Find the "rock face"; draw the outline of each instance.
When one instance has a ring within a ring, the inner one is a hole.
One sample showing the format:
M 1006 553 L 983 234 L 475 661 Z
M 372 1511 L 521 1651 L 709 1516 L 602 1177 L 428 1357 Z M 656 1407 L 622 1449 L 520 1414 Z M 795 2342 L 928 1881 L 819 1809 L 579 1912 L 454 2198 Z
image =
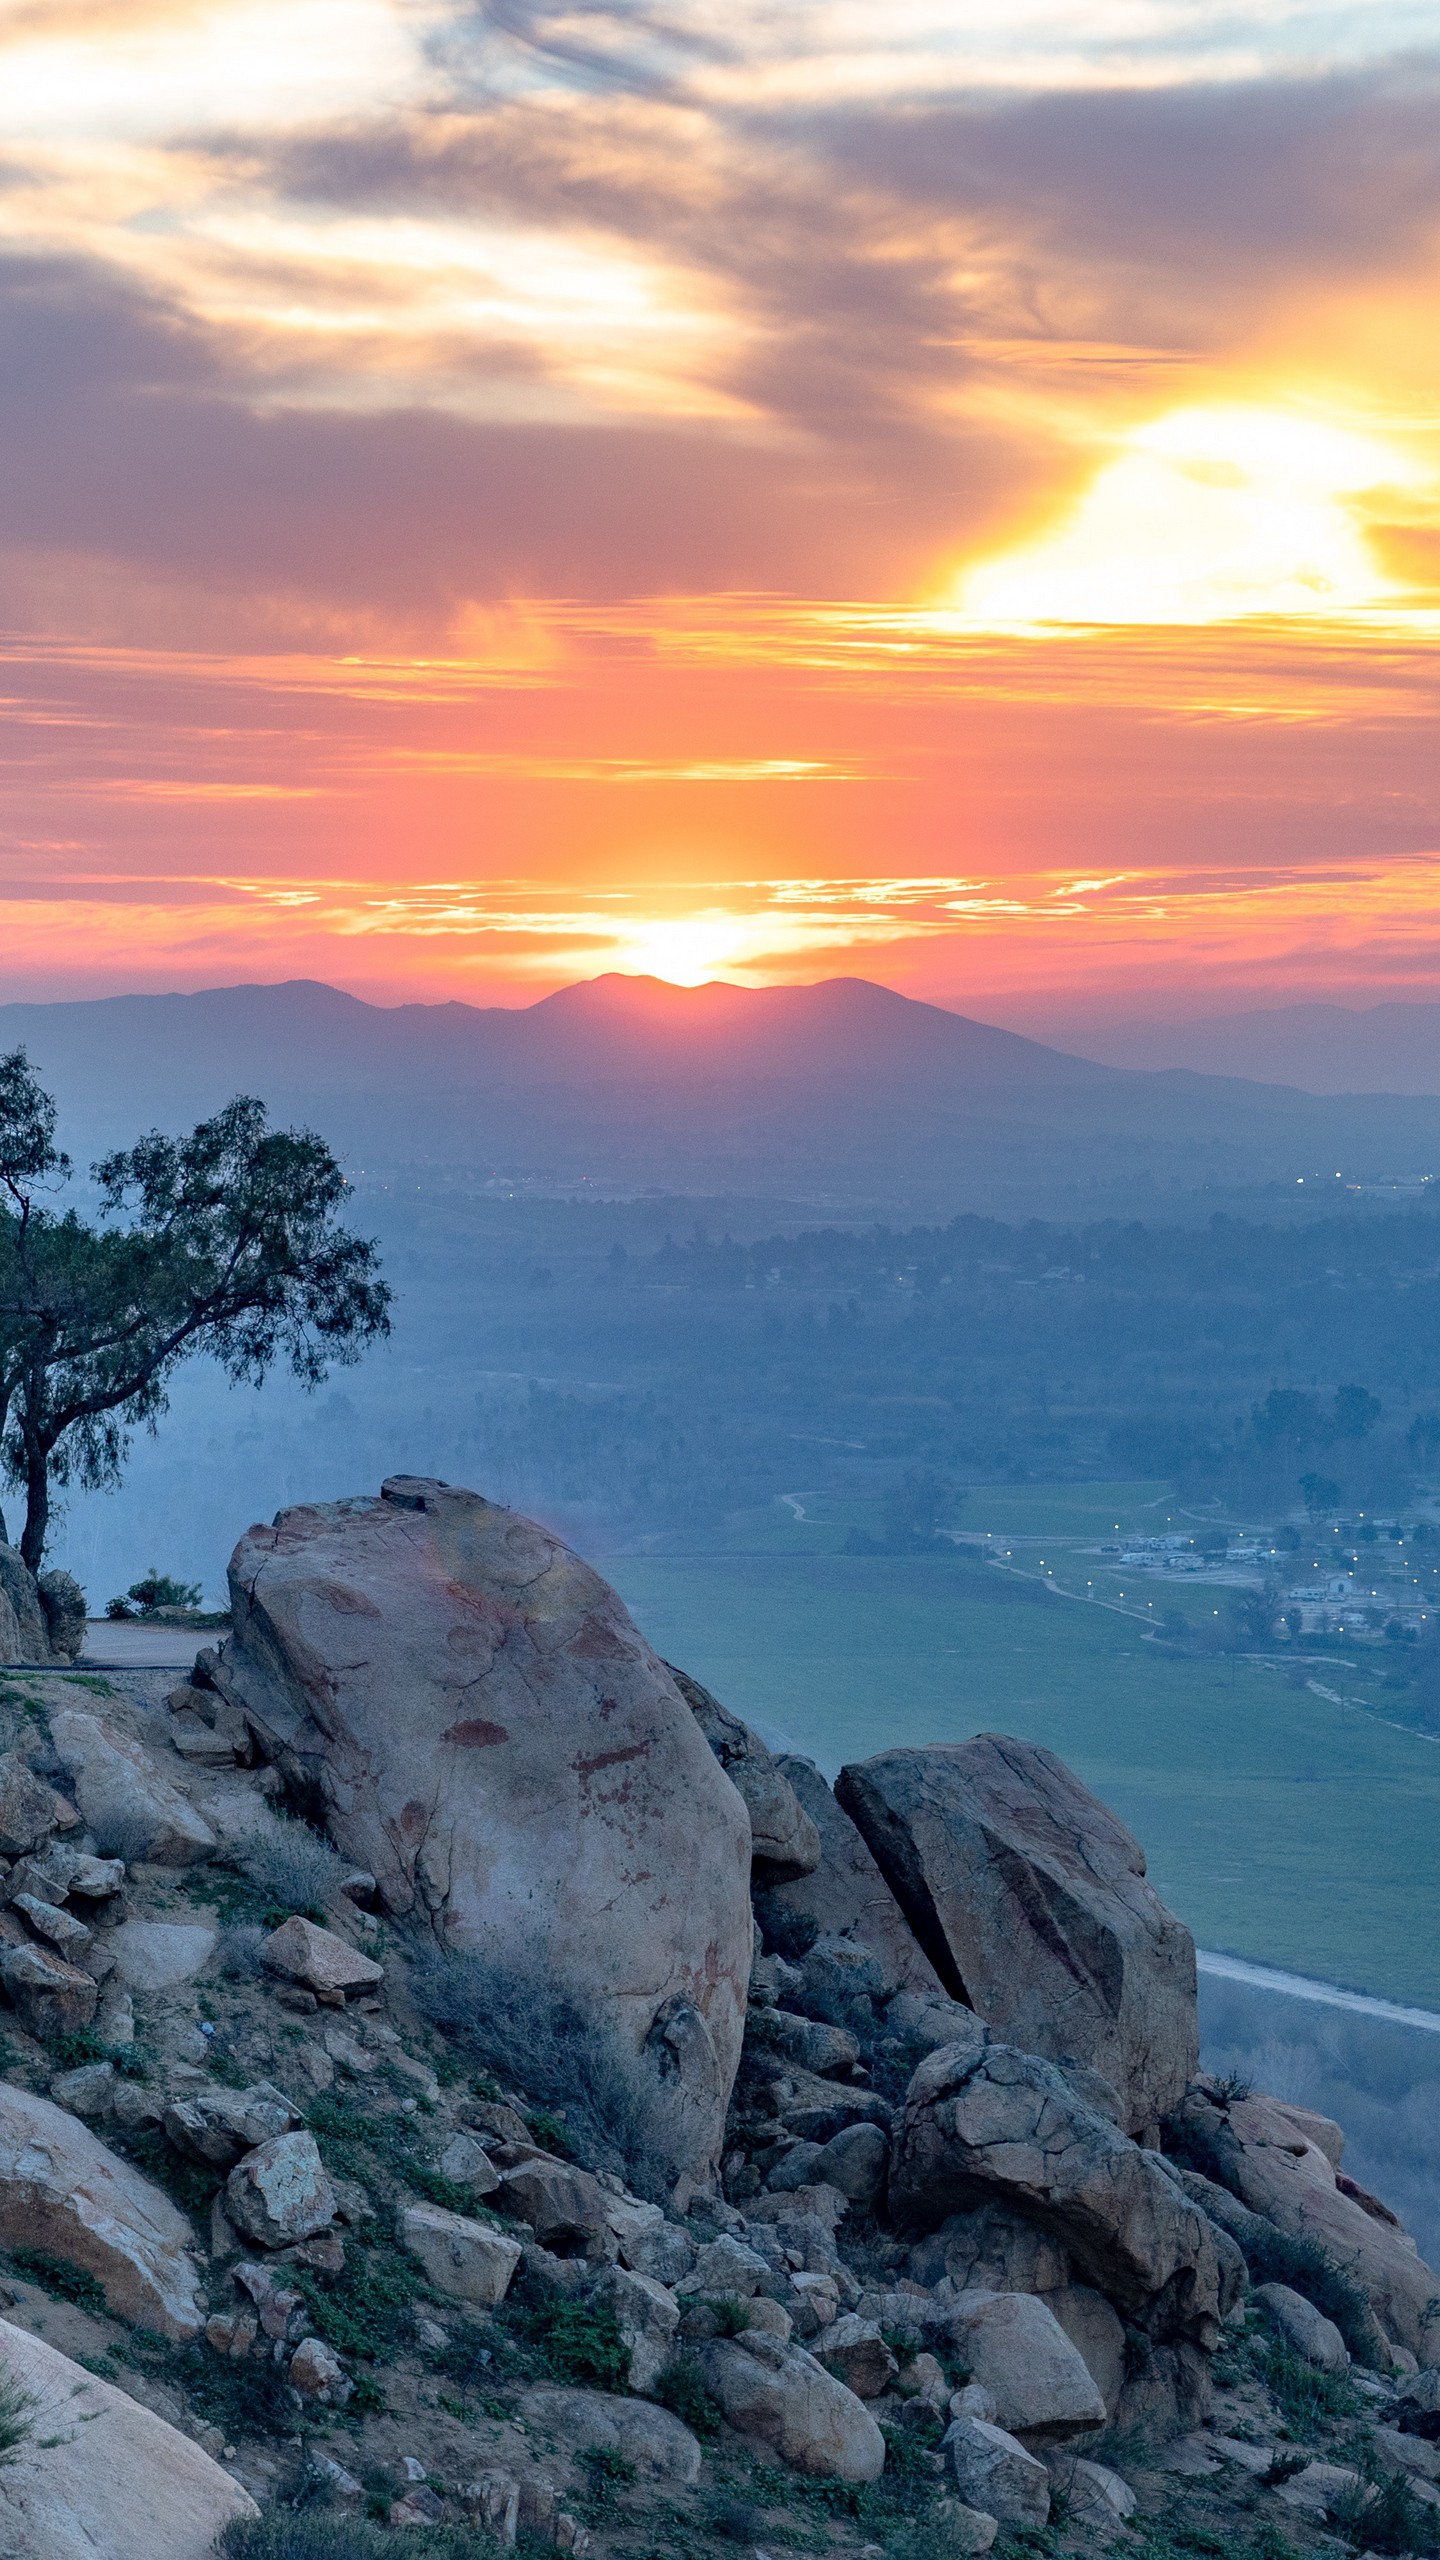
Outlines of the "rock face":
M 504 2298 L 522 2256 L 521 2246 L 508 2235 L 479 2222 L 425 2203 L 405 2209 L 400 2228 L 404 2243 L 420 2261 L 437 2290 L 454 2300 L 489 2309 Z
M 210 2560 L 222 2529 L 233 2520 L 259 2514 L 246 2490 L 200 2447 L 130 2396 L 95 2377 L 31 2333 L 0 2320 L 0 2365 L 37 2403 L 41 2421 L 13 2464 L 0 2471 L 0 2560 L 147 2560 Z
M 1042 2531 L 1049 2519 L 1050 2485 L 1046 2467 L 1005 2429 L 971 2415 L 955 2418 L 942 2444 L 961 2497 L 978 2510 L 1008 2524 Z
M 689 1675 L 669 1664 L 665 1665 L 693 1715 L 711 1751 L 744 1800 L 750 1816 L 752 1837 L 752 1873 L 757 1886 L 771 1886 L 807 1875 L 821 1863 L 821 1843 L 817 1828 L 769 1751 L 754 1732 Z
M 79 1585 L 67 1572 L 52 1570 L 35 1579 L 18 1550 L 6 1543 L 0 1523 L 0 1665 L 25 1663 L 34 1666 L 71 1663 L 82 1653 L 86 1630 L 86 1602 Z
M 814 1923 L 821 1934 L 849 1941 L 871 1954 L 877 1966 L 875 1987 L 883 1998 L 904 1991 L 925 2000 L 945 1997 L 938 1977 L 916 1940 L 865 1841 L 813 1762 L 796 1755 L 784 1754 L 775 1763 L 815 1827 L 821 1843 L 820 1863 L 809 1877 L 784 1887 L 779 1897 L 785 1908 Z
M 311 2238 L 333 2222 L 338 2203 L 312 2134 L 298 2130 L 285 2132 L 263 2141 L 242 2157 L 230 2173 L 225 2190 L 226 2210 L 233 2224 L 263 2248 L 281 2248 Z
M 1009 2046 L 969 2041 L 930 2054 L 914 2074 L 893 2142 L 890 2196 L 896 2218 L 932 2228 L 967 2205 L 1000 2201 L 1062 2242 L 1078 2273 L 1155 2340 L 1187 2339 L 1208 2348 L 1218 2343 L 1222 2277 L 1208 2223 L 1156 2155 L 1137 2146 L 1077 2095 L 1056 2066 Z
M 1197 2049 L 1194 1941 L 1146 1881 L 1144 1851 L 1125 1829 L 1048 1749 L 1000 1735 L 983 1735 L 963 1745 L 892 1751 L 841 1770 L 836 1797 L 859 1828 L 947 1993 L 966 2002 L 1010 2042 L 1055 2060 L 1092 2065 L 1121 2093 L 1129 2131 L 1150 2137 L 1195 2074 Z
M 300 1915 L 294 1915 L 264 1941 L 260 1959 L 268 1971 L 282 1974 L 314 1992 L 322 2004 L 344 2006 L 347 1995 L 375 1988 L 382 1981 L 384 1968 L 330 1931 Z
M 1252 2298 L 1257 2306 L 1265 2310 L 1297 2353 L 1322 2370 L 1337 2373 L 1346 2371 L 1351 2361 L 1339 2329 L 1303 2296 L 1281 2283 L 1266 2283 L 1255 2287 Z
M 1261 2214 L 1290 2236 L 1315 2242 L 1365 2295 L 1385 2336 L 1427 2364 L 1440 2358 L 1440 2275 L 1427 2266 L 1394 2218 L 1361 2200 L 1361 2191 L 1345 2193 L 1331 2158 L 1310 2135 L 1304 2113 L 1258 2093 L 1242 2098 L 1227 2099 L 1211 2083 L 1200 2081 L 1173 2116 L 1171 2134 L 1186 2157 L 1202 2156 L 1211 2175 L 1252 2212 Z M 1326 2119 L 1307 2120 L 1335 2134 Z
M 68 1708 L 55 1712 L 50 1725 L 56 1754 L 72 1780 L 81 1814 L 103 1850 L 113 1848 L 125 1859 L 179 1867 L 210 1857 L 217 1845 L 214 1834 L 178 1791 L 159 1772 L 141 1747 L 105 1718 Z
M 526 2423 L 540 2435 L 577 2451 L 600 2445 L 630 2461 L 642 2478 L 693 2483 L 700 2475 L 702 2456 L 698 2441 L 676 2416 L 650 2403 L 577 2388 L 540 2386 L 527 2391 L 522 2404 Z
M 205 2315 L 193 2258 L 194 2233 L 176 2207 L 134 2168 L 109 2150 L 85 2125 L 45 2099 L 0 2082 L 0 2246 L 39 2249 L 96 2279 L 114 2313 L 182 2344 L 200 2332 Z
M 751 1953 L 749 1818 L 669 1675 L 634 1626 L 615 1593 L 560 1541 L 514 1512 L 429 1480 L 392 1478 L 377 1498 L 293 1509 L 242 1539 L 229 1568 L 235 1629 L 214 1676 L 276 1755 L 324 1789 L 334 1835 L 396 1913 L 423 1911 L 442 1946 L 559 1977 L 634 2055 L 647 2045 L 678 2091 L 675 2146 L 691 2174 L 712 2174 L 739 2054 Z
M 878 2478 L 885 2462 L 885 2442 L 877 2424 L 858 2398 L 800 2347 L 754 2331 L 734 2340 L 718 2339 L 698 2346 L 695 2351 L 707 2385 L 729 2423 L 744 2437 L 803 2473 L 861 2483 Z

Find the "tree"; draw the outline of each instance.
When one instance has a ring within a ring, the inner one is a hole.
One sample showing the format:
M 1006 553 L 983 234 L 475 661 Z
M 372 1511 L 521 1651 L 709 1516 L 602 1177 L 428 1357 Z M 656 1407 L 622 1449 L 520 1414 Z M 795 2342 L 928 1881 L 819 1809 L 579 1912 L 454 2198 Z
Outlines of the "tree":
M 884 1498 L 883 1513 L 886 1546 L 892 1551 L 915 1552 L 930 1548 L 942 1526 L 954 1524 L 964 1500 L 948 1478 L 932 1468 L 911 1468 L 889 1490 Z
M 232 1382 L 259 1383 L 279 1361 L 308 1388 L 389 1330 L 390 1290 L 380 1277 L 376 1247 L 337 1224 L 346 1181 L 326 1142 L 313 1132 L 273 1130 L 261 1101 L 240 1096 L 181 1141 L 153 1133 L 91 1168 L 101 1205 L 96 1223 L 46 1206 L 43 1194 L 69 1178 L 69 1162 L 54 1146 L 56 1112 L 20 1049 L 0 1060 L 0 1453 L 7 1476 L 25 1489 L 26 1517 L 20 1551 L 33 1572 L 43 1559 L 54 1485 L 75 1482 L 91 1488 L 116 1484 L 136 1425 L 154 1427 L 167 1405 L 169 1381 L 182 1360 L 200 1351 L 216 1359 Z
M 1338 1482 L 1317 1471 L 1309 1471 L 1300 1478 L 1300 1488 L 1308 1513 L 1312 1520 L 1318 1520 L 1337 1507 L 1342 1497 L 1342 1488 Z
M 1361 1386 L 1351 1384 L 1337 1387 L 1334 1397 L 1333 1431 L 1337 1438 L 1359 1440 L 1365 1438 L 1374 1428 L 1382 1413 L 1380 1400 Z

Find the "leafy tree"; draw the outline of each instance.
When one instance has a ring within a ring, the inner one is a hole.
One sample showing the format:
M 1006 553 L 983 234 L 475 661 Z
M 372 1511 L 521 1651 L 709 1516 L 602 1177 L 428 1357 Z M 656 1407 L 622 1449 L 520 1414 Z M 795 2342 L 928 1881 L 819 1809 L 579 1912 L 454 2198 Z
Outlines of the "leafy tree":
M 181 1582 L 176 1578 L 160 1573 L 153 1565 L 148 1574 L 130 1586 L 124 1595 L 111 1598 L 105 1613 L 110 1620 L 121 1620 L 150 1617 L 163 1610 L 199 1610 L 203 1597 L 202 1585 Z
M 1335 1436 L 1342 1439 L 1361 1440 L 1371 1432 L 1380 1418 L 1382 1407 L 1379 1399 L 1362 1387 L 1353 1384 L 1340 1386 L 1335 1392 L 1333 1427 Z
M 883 1508 L 885 1543 L 892 1550 L 911 1552 L 928 1549 L 943 1526 L 954 1525 L 964 1500 L 948 1477 L 929 1467 L 909 1469 L 886 1493 Z
M 196 1351 L 215 1357 L 231 1381 L 258 1384 L 279 1360 L 307 1387 L 389 1330 L 390 1290 L 380 1277 L 376 1248 L 338 1225 L 346 1181 L 326 1142 L 313 1132 L 273 1130 L 261 1101 L 241 1096 L 179 1141 L 154 1132 L 91 1169 L 101 1204 L 96 1222 L 46 1205 L 45 1194 L 68 1180 L 70 1164 L 55 1146 L 56 1107 L 19 1049 L 0 1060 L 0 1451 L 7 1476 L 25 1489 L 26 1517 L 20 1550 L 33 1571 L 43 1559 L 54 1485 L 74 1482 L 92 1488 L 116 1484 L 136 1425 L 156 1426 L 176 1367 Z
M 1287 1447 L 1299 1452 L 1327 1436 L 1325 1422 L 1316 1398 L 1298 1389 L 1271 1389 L 1264 1402 L 1252 1411 L 1252 1428 L 1257 1445 L 1265 1451 Z
M 1236 1646 L 1258 1648 L 1267 1646 L 1273 1639 L 1283 1593 L 1281 1584 L 1276 1580 L 1267 1579 L 1259 1589 L 1248 1589 L 1234 1594 L 1228 1605 L 1233 1639 Z
M 1341 1499 L 1342 1488 L 1335 1480 L 1315 1471 L 1309 1471 L 1300 1478 L 1300 1489 L 1311 1519 L 1320 1519 L 1337 1506 Z

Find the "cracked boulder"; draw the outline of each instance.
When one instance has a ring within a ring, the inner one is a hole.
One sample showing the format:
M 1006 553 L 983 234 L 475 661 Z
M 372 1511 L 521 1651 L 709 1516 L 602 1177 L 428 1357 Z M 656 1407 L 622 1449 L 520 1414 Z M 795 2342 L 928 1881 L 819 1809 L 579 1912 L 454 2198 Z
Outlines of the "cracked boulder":
M 835 1792 L 858 1827 L 949 1996 L 967 2004 L 1009 2042 L 1057 2062 L 1090 2066 L 1120 2094 L 1127 2131 L 1151 2139 L 1194 2075 L 1198 2051 L 1195 1956 L 1192 1936 L 1148 1884 L 1143 1850 L 1130 1834 L 1051 1751 L 1010 1737 L 988 1733 L 963 1744 L 891 1751 L 842 1770 Z
M 209 1674 L 282 1766 L 322 1791 L 332 1833 L 348 1857 L 375 1877 L 387 1909 L 426 1919 L 441 1949 L 474 1955 L 513 1984 L 561 1985 L 613 2041 L 620 2064 L 659 2086 L 669 2161 L 690 2176 L 713 2176 L 739 2053 L 752 1948 L 749 1817 L 678 1689 L 610 1587 L 557 1538 L 517 1513 L 431 1479 L 390 1478 L 378 1497 L 290 1509 L 242 1538 L 229 1567 L 235 1629 Z
M 687 1673 L 666 1665 L 713 1754 L 745 1802 L 752 1824 L 752 1875 L 756 1886 L 769 1887 L 810 1874 L 821 1860 L 820 1834 L 787 1778 L 757 1734 Z
M 1208 2221 L 1156 2154 L 1140 2147 L 1079 2096 L 1056 2066 L 1007 2045 L 965 2043 L 930 2054 L 915 2073 L 893 2139 L 889 2192 L 892 2215 L 903 2225 L 935 2229 L 955 2213 L 997 2201 L 1060 2241 L 1078 2275 L 1155 2340 L 1183 2339 L 1210 2350 L 1218 2343 L 1223 2280 Z
M 865 1952 L 875 1969 L 865 1986 L 881 1999 L 905 1992 L 925 2002 L 944 1999 L 941 1982 L 920 1947 L 860 1831 L 839 1803 L 816 1764 L 798 1755 L 781 1754 L 774 1763 L 816 1829 L 820 1844 L 820 1862 L 809 1875 L 778 1890 L 778 1906 L 815 1926 L 820 1936 Z

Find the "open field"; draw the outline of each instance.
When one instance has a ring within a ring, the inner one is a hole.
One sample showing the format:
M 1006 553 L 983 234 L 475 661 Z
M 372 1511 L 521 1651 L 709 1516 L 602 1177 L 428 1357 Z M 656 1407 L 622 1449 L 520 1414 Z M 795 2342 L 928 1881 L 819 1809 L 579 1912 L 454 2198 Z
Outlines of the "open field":
M 1440 2006 L 1440 1746 L 1288 1682 L 1284 1671 L 1246 1661 L 1165 1657 L 1125 1614 L 1062 1597 L 970 1558 L 849 1557 L 801 1550 L 808 1528 L 792 1517 L 768 1551 L 601 1558 L 652 1641 L 775 1739 L 813 1755 L 827 1771 L 889 1745 L 961 1740 L 976 1730 L 1006 1729 L 1050 1744 L 1120 1813 L 1146 1845 L 1152 1877 L 1206 1945 L 1397 1999 Z M 980 1520 L 977 1498 L 974 1525 L 1019 1530 L 1018 1519 Z M 1054 1512 L 1036 1526 L 1053 1534 Z

